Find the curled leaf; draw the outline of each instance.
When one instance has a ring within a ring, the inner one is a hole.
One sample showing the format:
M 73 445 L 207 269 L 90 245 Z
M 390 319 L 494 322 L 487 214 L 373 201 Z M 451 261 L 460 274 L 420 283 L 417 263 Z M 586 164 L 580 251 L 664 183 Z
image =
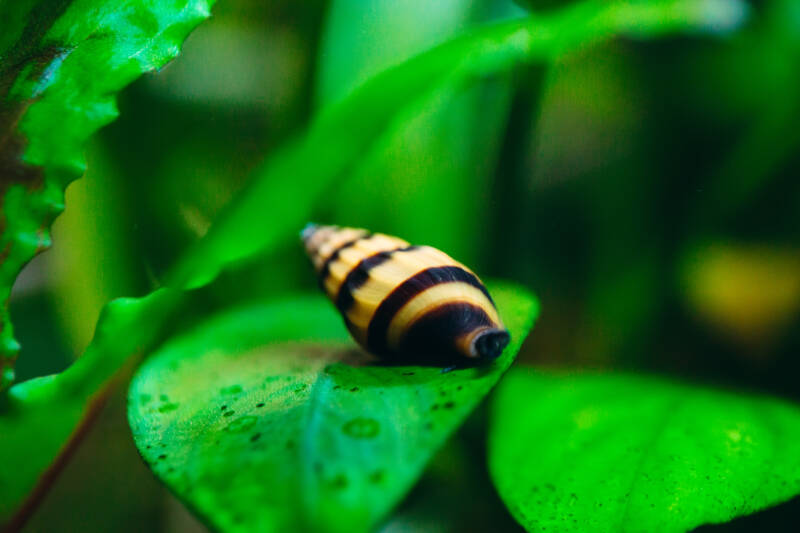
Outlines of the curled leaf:
M 90 135 L 117 116 L 115 94 L 143 73 L 159 68 L 178 54 L 181 43 L 190 31 L 208 16 L 214 0 L 181 0 L 177 2 L 162 2 L 151 0 L 63 0 L 39 1 L 8 1 L 0 3 L 0 191 L 0 302 L 0 390 L 13 382 L 13 363 L 19 348 L 14 338 L 6 303 L 15 279 L 22 267 L 35 255 L 50 246 L 50 224 L 63 209 L 65 187 L 84 172 L 83 144 Z

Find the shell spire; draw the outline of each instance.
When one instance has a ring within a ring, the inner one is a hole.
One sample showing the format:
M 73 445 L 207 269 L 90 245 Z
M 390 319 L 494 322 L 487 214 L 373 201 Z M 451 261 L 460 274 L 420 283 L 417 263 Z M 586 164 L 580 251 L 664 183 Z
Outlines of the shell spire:
M 510 341 L 510 335 L 503 325 L 488 291 L 473 272 L 437 249 L 427 246 L 413 246 L 399 238 L 362 229 L 309 224 L 300 232 L 306 251 L 317 273 L 321 287 L 338 309 L 355 340 L 368 351 L 385 359 L 443 364 L 468 361 L 485 362 L 497 358 Z

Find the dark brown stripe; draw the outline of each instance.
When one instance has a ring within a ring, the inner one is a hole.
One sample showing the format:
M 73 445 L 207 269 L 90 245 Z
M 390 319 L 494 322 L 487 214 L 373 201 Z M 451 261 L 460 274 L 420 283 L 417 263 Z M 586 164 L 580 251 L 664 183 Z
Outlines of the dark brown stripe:
M 342 251 L 354 245 L 359 241 L 370 238 L 373 234 L 365 232 L 360 236 L 344 243 L 335 249 L 323 264 L 320 270 L 319 277 L 320 284 L 323 285 L 330 272 L 330 267 L 334 261 L 336 261 Z
M 453 360 L 468 355 L 459 352 L 455 342 L 456 338 L 469 333 L 476 329 L 494 325 L 491 319 L 483 308 L 475 305 L 463 302 L 453 302 L 444 304 L 430 311 L 411 324 L 401 340 L 398 352 L 402 354 L 407 354 L 411 357 L 422 357 L 433 362 L 440 360 Z
M 389 325 L 397 312 L 413 298 L 425 290 L 438 284 L 454 282 L 463 282 L 471 285 L 479 289 L 486 295 L 490 302 L 493 302 L 487 290 L 476 276 L 458 266 L 446 266 L 442 267 L 432 267 L 416 274 L 399 285 L 380 303 L 373 316 L 368 327 L 367 340 L 369 348 L 374 353 L 378 354 L 387 352 L 387 337 Z
M 366 258 L 357 264 L 348 274 L 339 289 L 336 300 L 336 306 L 343 315 L 352 307 L 354 301 L 353 293 L 369 279 L 369 274 L 370 270 L 383 263 L 389 260 L 394 253 L 410 251 L 417 249 L 417 246 L 409 246 L 380 252 Z

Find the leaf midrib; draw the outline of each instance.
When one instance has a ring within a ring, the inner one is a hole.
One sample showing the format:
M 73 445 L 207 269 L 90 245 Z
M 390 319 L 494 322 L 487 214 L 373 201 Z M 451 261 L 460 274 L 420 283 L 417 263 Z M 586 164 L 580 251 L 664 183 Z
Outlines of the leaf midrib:
M 657 425 L 656 429 L 643 447 L 635 466 L 628 489 L 622 516 L 617 529 L 619 531 L 628 531 L 625 527 L 630 512 L 632 496 L 635 488 L 641 480 L 641 472 L 644 465 L 652 452 L 653 449 L 664 433 L 667 427 L 678 413 L 678 406 L 682 407 L 686 400 L 684 397 L 679 397 L 665 404 L 665 411 L 661 419 L 662 423 Z

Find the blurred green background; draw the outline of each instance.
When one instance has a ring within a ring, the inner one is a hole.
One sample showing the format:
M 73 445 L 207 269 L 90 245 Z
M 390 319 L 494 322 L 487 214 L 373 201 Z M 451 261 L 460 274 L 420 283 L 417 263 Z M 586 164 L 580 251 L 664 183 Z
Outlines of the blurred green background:
M 799 398 L 800 282 L 800 1 L 753 0 L 745 27 L 727 35 L 676 37 L 654 41 L 619 39 L 560 58 L 549 66 L 526 66 L 461 87 L 443 89 L 409 109 L 315 207 L 315 221 L 365 227 L 440 248 L 485 276 L 521 281 L 539 294 L 544 313 L 518 358 L 521 364 L 637 369 Z M 68 188 L 65 213 L 53 225 L 54 249 L 36 258 L 17 281 L 10 308 L 22 348 L 17 368 L 19 380 L 63 370 L 88 344 L 101 306 L 115 296 L 142 294 L 156 286 L 181 252 L 204 232 L 266 156 L 305 128 L 313 114 L 342 98 L 371 75 L 482 23 L 526 14 L 510 0 L 292 1 L 220 0 L 212 18 L 190 36 L 181 55 L 159 73 L 145 76 L 120 95 L 121 118 L 95 137 L 88 150 L 89 173 Z M 137 456 L 124 416 L 124 390 L 110 405 L 26 529 L 30 531 L 205 531 L 159 484 Z M 383 531 L 516 530 L 485 475 L 483 414 L 480 410 L 437 458 L 424 479 Z M 261 300 L 300 290 L 315 290 L 316 281 L 299 245 L 292 245 L 224 275 L 210 290 L 210 299 Z M 797 501 L 711 530 L 744 531 L 799 521 Z M 569 2 L 529 2 L 541 9 Z

